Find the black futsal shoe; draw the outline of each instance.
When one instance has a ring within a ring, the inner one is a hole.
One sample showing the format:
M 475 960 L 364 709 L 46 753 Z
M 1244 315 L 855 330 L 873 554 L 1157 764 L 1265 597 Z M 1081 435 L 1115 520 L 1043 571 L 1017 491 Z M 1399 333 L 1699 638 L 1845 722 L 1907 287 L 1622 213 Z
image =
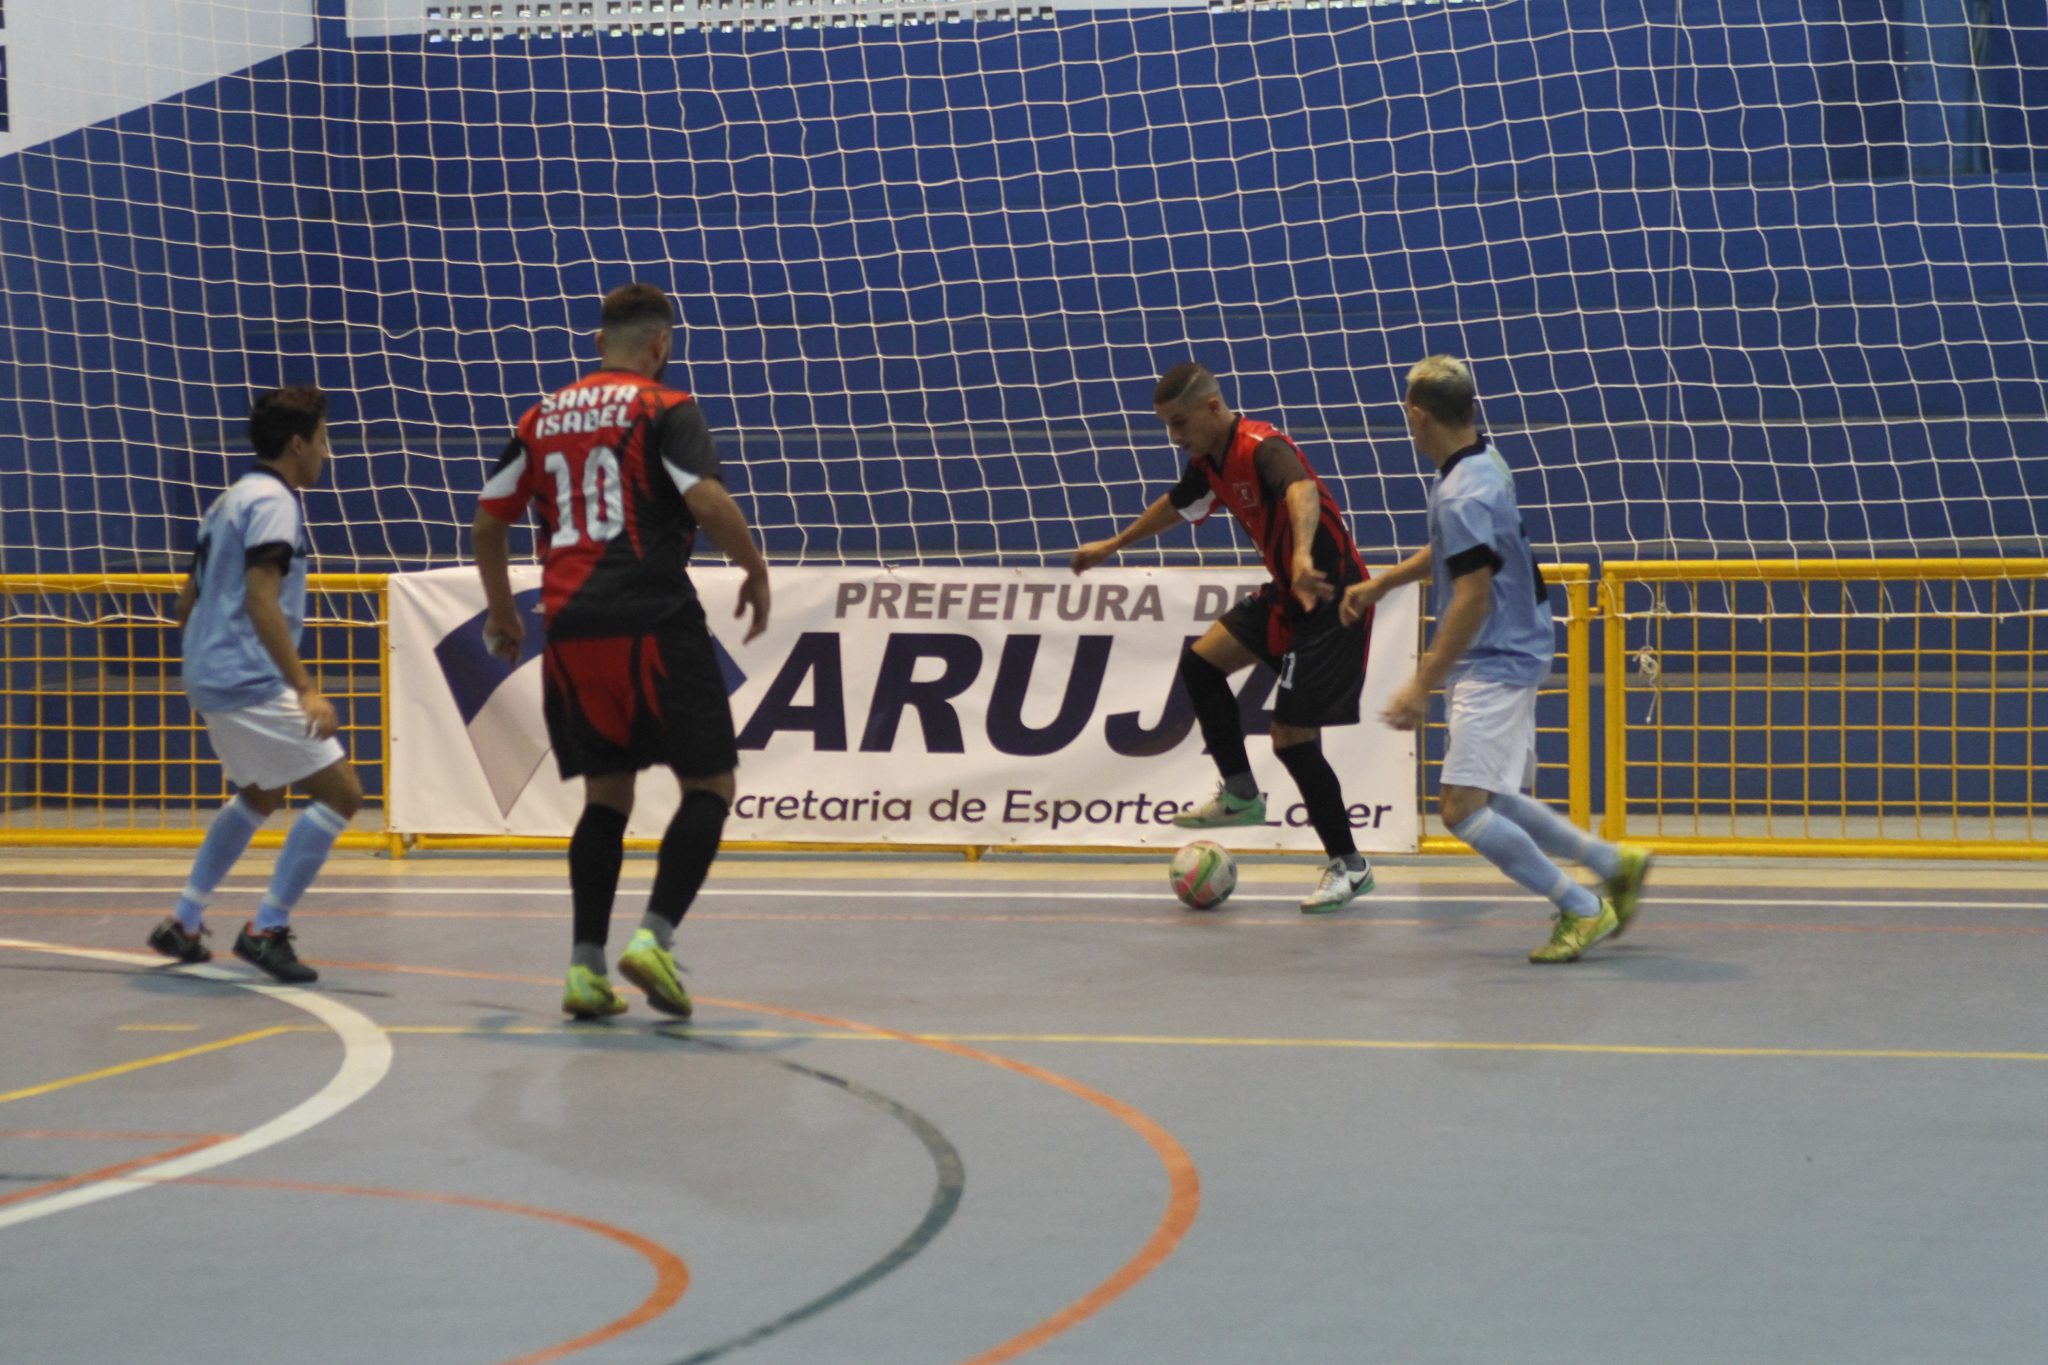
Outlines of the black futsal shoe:
M 175 917 L 166 917 L 148 936 L 147 943 L 150 948 L 165 956 L 187 964 L 205 963 L 212 959 L 212 953 L 202 940 L 210 932 L 203 926 L 195 933 L 188 933 Z
M 317 971 L 299 960 L 293 946 L 293 933 L 287 926 L 259 933 L 253 930 L 253 925 L 246 925 L 236 939 L 233 950 L 236 955 L 279 981 L 289 984 L 306 984 L 319 980 Z

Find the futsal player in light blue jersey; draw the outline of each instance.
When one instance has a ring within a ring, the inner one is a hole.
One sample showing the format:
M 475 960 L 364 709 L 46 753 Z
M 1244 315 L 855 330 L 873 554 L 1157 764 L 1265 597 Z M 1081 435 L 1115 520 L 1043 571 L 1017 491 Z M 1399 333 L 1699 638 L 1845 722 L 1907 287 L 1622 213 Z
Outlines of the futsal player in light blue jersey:
M 1516 503 L 1512 471 L 1476 424 L 1476 389 L 1465 364 L 1440 354 L 1418 363 L 1407 376 L 1406 415 L 1416 448 L 1437 470 L 1428 505 L 1429 544 L 1392 570 L 1348 588 L 1341 604 L 1345 620 L 1357 620 L 1391 588 L 1430 578 L 1439 627 L 1416 672 L 1382 714 L 1388 726 L 1406 731 L 1421 727 L 1432 690 L 1445 688 L 1448 738 L 1440 780 L 1439 811 L 1445 826 L 1519 885 L 1552 901 L 1558 916 L 1548 941 L 1529 955 L 1533 963 L 1571 963 L 1600 940 L 1623 933 L 1635 917 L 1651 860 L 1648 851 L 1595 839 L 1531 796 L 1536 761 L 1534 716 L 1538 687 L 1552 671 L 1555 647 L 1551 606 Z M 1551 857 L 1579 862 L 1602 879 L 1604 898 L 1572 878 Z
M 206 511 L 190 572 L 177 603 L 177 620 L 183 630 L 181 680 L 237 795 L 212 819 L 174 913 L 151 932 L 147 943 L 158 952 L 187 963 L 210 961 L 202 915 L 212 895 L 266 820 L 282 806 L 288 787 L 297 786 L 313 799 L 292 824 L 257 914 L 235 940 L 234 953 L 282 982 L 311 983 L 318 973 L 297 958 L 288 917 L 362 803 L 362 788 L 337 739 L 336 709 L 320 692 L 297 652 L 304 621 L 308 549 L 298 491 L 317 483 L 329 454 L 325 394 L 313 387 L 294 387 L 265 392 L 254 403 L 247 428 L 257 461 Z

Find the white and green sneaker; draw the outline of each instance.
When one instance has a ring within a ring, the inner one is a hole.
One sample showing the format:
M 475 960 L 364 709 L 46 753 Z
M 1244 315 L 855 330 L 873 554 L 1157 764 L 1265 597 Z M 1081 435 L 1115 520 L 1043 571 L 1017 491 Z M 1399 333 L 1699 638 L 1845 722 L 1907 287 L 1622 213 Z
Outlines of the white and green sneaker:
M 1305 914 L 1328 914 L 1341 908 L 1358 896 L 1371 891 L 1375 884 L 1374 872 L 1369 862 L 1364 862 L 1357 868 L 1350 867 L 1344 857 L 1337 857 L 1330 860 L 1313 892 L 1300 902 L 1300 911 Z
M 1262 793 L 1249 798 L 1236 797 L 1220 784 L 1214 796 L 1200 806 L 1191 806 L 1174 817 L 1174 824 L 1179 828 L 1202 829 L 1264 824 L 1266 819 L 1265 797 Z

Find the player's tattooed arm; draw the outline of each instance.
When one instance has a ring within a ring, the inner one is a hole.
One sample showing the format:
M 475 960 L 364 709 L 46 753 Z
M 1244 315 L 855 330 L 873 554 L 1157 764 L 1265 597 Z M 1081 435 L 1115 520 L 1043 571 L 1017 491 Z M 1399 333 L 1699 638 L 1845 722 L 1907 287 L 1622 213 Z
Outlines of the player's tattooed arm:
M 1071 570 L 1077 575 L 1098 566 L 1128 546 L 1155 537 L 1184 519 L 1168 497 L 1163 495 L 1114 537 L 1082 545 L 1073 552 L 1070 561 Z

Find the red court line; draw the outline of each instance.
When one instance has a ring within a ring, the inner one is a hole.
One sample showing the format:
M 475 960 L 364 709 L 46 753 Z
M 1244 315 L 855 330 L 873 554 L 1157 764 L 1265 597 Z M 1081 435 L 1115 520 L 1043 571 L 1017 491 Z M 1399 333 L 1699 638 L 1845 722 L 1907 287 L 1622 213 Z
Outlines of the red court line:
M 197 1139 L 226 1140 L 235 1134 L 209 1134 L 190 1131 L 166 1131 L 32 1128 L 0 1128 L 0 1139 L 43 1139 L 89 1141 L 160 1141 L 171 1142 Z
M 59 1192 L 79 1186 L 117 1178 L 138 1169 L 191 1154 L 225 1141 L 229 1135 L 208 1135 L 199 1140 L 123 1162 L 70 1176 L 0 1197 L 0 1207 Z
M 700 995 L 705 1002 L 750 1012 L 762 1012 L 851 1032 L 869 1032 L 1002 1068 L 1061 1089 L 1107 1112 L 1138 1133 L 1152 1148 L 1165 1170 L 1169 1185 L 1167 1206 L 1152 1235 L 1138 1253 L 1084 1296 L 1015 1337 L 970 1358 L 961 1365 L 997 1365 L 1024 1355 L 1109 1305 L 1157 1268 L 1170 1256 L 1199 1213 L 1200 1181 L 1191 1157 L 1170 1133 L 1142 1111 L 1079 1082 L 1023 1062 L 966 1045 L 805 1011 Z
M 962 1044 L 795 1009 L 700 995 L 699 1001 L 745 1012 L 769 1014 L 850 1032 L 870 1033 L 1001 1068 L 1060 1089 L 1101 1109 L 1140 1134 L 1164 1167 L 1169 1186 L 1167 1206 L 1153 1232 L 1138 1252 L 1087 1294 L 1021 1333 L 965 1361 L 961 1365 L 994 1365 L 1020 1357 L 1103 1309 L 1152 1272 L 1170 1256 L 1199 1213 L 1200 1180 L 1190 1155 L 1161 1125 L 1136 1108 L 1064 1076 L 1010 1058 Z M 314 965 L 342 970 L 362 970 L 546 985 L 556 984 L 552 977 L 382 963 L 322 961 Z
M 528 1205 L 457 1194 L 287 1180 L 204 1176 L 196 1176 L 165 1183 L 351 1196 L 457 1207 L 528 1217 L 593 1233 L 636 1252 L 653 1268 L 657 1280 L 652 1291 L 634 1310 L 592 1331 L 502 1363 L 506 1365 L 541 1365 L 623 1336 L 669 1311 L 685 1295 L 691 1279 L 685 1262 L 668 1249 L 627 1229 L 578 1215 Z

